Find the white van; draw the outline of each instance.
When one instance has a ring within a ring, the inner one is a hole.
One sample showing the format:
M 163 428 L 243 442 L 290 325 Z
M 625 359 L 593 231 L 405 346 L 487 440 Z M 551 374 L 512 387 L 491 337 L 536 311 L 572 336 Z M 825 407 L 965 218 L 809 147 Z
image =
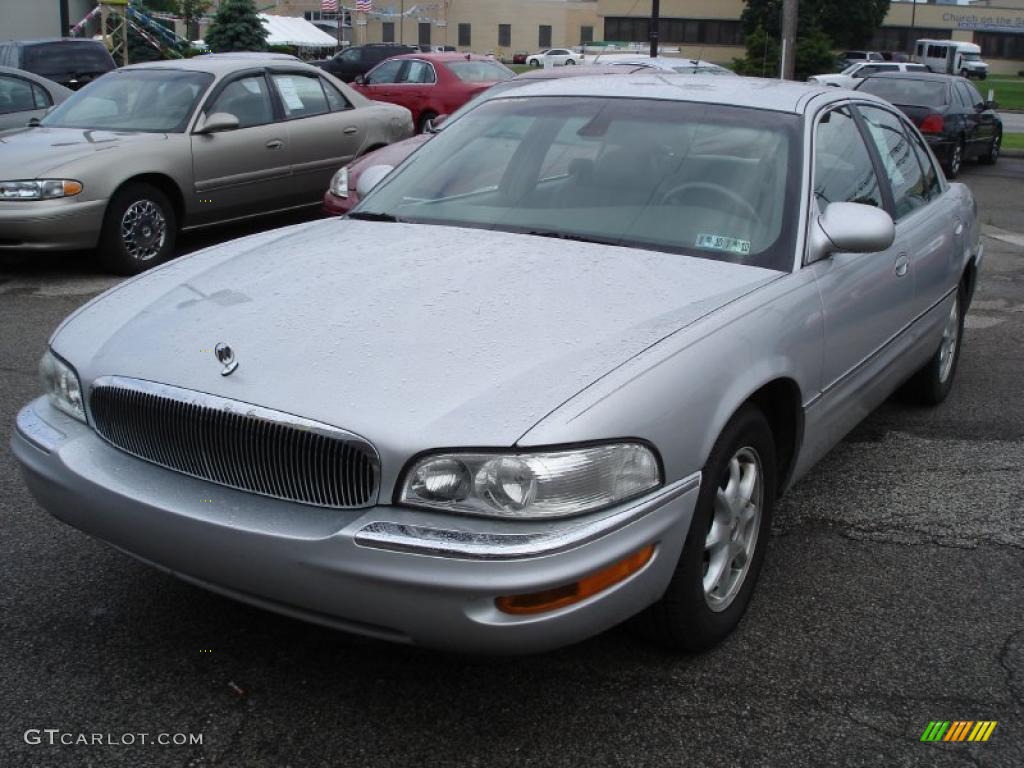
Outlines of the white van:
M 984 80 L 987 76 L 988 66 L 981 58 L 981 49 L 977 44 L 950 40 L 939 40 L 921 39 L 916 41 L 914 59 L 936 73 L 956 74 L 966 77 L 977 77 Z

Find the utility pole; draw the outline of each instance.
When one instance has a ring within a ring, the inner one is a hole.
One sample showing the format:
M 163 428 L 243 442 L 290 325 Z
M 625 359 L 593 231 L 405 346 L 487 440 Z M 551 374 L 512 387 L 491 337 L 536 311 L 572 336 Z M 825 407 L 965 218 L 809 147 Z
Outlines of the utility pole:
M 783 0 L 780 78 L 790 80 L 794 79 L 795 69 L 796 41 L 798 21 L 798 0 Z
M 910 27 L 910 33 L 909 40 L 910 50 L 913 54 L 915 50 L 915 37 L 916 15 L 916 8 L 917 0 L 913 0 L 912 7 L 912 13 Z
M 650 32 L 649 36 L 650 42 L 650 57 L 654 58 L 658 56 L 660 8 L 660 0 L 652 0 L 652 6 L 650 22 Z
M 70 36 L 70 16 L 68 0 L 60 0 L 59 10 L 60 16 L 61 37 L 66 37 Z

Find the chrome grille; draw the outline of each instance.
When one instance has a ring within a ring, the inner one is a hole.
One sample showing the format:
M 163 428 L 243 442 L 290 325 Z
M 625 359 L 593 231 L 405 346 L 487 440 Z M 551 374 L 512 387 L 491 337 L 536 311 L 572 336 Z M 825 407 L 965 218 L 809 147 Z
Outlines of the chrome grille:
M 105 377 L 94 382 L 90 398 L 90 412 L 97 433 L 114 446 L 137 457 L 175 471 L 253 493 L 309 504 L 337 508 L 362 508 L 375 502 L 379 480 L 379 463 L 374 447 L 354 434 L 323 424 L 257 406 L 190 390 L 122 377 Z

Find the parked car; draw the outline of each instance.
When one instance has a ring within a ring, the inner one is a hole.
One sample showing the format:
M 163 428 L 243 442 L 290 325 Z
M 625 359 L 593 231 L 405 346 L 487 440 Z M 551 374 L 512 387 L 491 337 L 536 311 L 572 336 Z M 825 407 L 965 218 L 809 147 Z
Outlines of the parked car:
M 914 63 L 882 62 L 871 62 L 863 61 L 849 66 L 840 73 L 815 75 L 807 79 L 809 83 L 838 87 L 851 88 L 855 86 L 858 80 L 882 72 L 927 72 L 927 68 L 920 64 Z
M 72 91 L 46 78 L 18 69 L 0 66 L 0 131 L 27 126 L 30 120 L 42 118 L 52 106 L 62 103 L 71 95 Z
M 840 70 L 844 69 L 855 63 L 866 61 L 885 61 L 881 53 L 872 51 L 863 51 L 855 50 L 853 51 L 844 51 L 838 58 L 840 66 Z
M 951 40 L 936 40 L 922 39 L 915 42 L 915 60 L 927 66 L 930 71 L 943 74 L 956 74 L 966 78 L 975 77 L 986 80 L 989 65 L 981 59 L 981 48 L 977 44 Z
M 417 52 L 417 48 L 410 45 L 387 43 L 382 43 L 348 47 L 328 60 L 315 62 L 315 64 L 344 82 L 349 83 L 359 76 L 364 74 L 381 62 L 394 56 Z
M 470 54 L 445 53 L 441 54 L 412 54 L 393 57 L 378 65 L 364 76 L 357 77 L 353 82 L 353 87 L 368 98 L 400 105 L 411 111 L 414 123 L 421 133 L 428 121 L 442 114 L 449 114 L 495 83 L 512 78 L 516 73 L 492 58 Z
M 210 248 L 130 282 L 81 308 L 52 335 L 41 365 L 46 393 L 19 412 L 12 447 L 31 492 L 56 517 L 196 585 L 283 613 L 382 639 L 470 651 L 525 653 L 574 643 L 645 611 L 647 632 L 666 646 L 690 650 L 710 648 L 736 628 L 749 602 L 768 546 L 775 501 L 850 429 L 902 384 L 923 404 L 941 403 L 955 382 L 963 323 L 983 255 L 977 209 L 968 187 L 946 183 L 917 131 L 897 109 L 869 94 L 742 78 L 692 78 L 647 74 L 558 80 L 483 97 L 368 194 L 348 217 L 303 224 Z
M 965 159 L 974 158 L 985 164 L 996 164 L 1000 152 L 1003 130 L 1002 120 L 996 111 L 997 103 L 986 100 L 972 83 L 962 77 L 925 73 L 887 73 L 866 78 L 858 85 L 857 90 L 874 94 L 896 105 L 915 123 L 942 164 L 948 177 L 952 179 L 957 177 Z
M 566 48 L 557 48 L 542 51 L 528 56 L 525 63 L 533 67 L 551 66 L 574 65 L 584 63 L 585 55 Z
M 44 77 L 72 90 L 77 90 L 95 79 L 116 68 L 116 64 L 104 45 L 99 41 L 75 38 L 51 38 L 38 40 L 0 42 L 0 65 L 25 70 Z
M 736 75 L 733 71 L 713 63 L 697 59 L 687 59 L 665 56 L 652 57 L 648 56 L 624 54 L 613 54 L 595 58 L 592 63 L 604 65 L 636 67 L 673 72 L 677 74 Z
M 514 53 L 512 59 L 512 63 L 516 65 L 525 65 L 527 58 L 529 55 L 529 51 L 523 50 L 519 50 Z
M 108 269 L 125 274 L 139 272 L 171 257 L 178 231 L 318 203 L 335 170 L 359 154 L 410 136 L 413 124 L 408 110 L 388 104 L 375 104 L 315 67 L 285 60 L 206 56 L 196 59 L 139 64 L 117 70 L 76 93 L 41 120 L 39 126 L 7 131 L 0 142 L 0 250 L 96 249 Z
M 359 202 L 359 181 L 364 171 L 370 168 L 394 168 L 421 145 L 430 139 L 449 122 L 471 107 L 476 102 L 470 101 L 452 115 L 443 114 L 433 121 L 430 127 L 417 135 L 365 154 L 338 170 L 324 196 L 323 206 L 326 213 L 338 216 L 345 214 Z M 645 67 L 611 66 L 596 65 L 583 68 L 569 68 L 565 67 L 531 70 L 491 86 L 484 94 L 493 95 L 543 80 L 551 80 L 579 76 L 621 75 L 646 71 Z

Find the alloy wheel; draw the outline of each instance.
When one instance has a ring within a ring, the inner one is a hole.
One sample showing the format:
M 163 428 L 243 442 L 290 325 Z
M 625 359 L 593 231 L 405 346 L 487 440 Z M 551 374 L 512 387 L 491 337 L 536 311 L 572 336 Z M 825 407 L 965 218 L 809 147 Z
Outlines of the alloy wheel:
M 143 199 L 133 202 L 124 213 L 121 223 L 121 238 L 126 252 L 133 260 L 148 261 L 157 257 L 166 242 L 167 230 L 167 223 L 163 212 L 157 204 L 150 200 Z
M 953 366 L 959 341 L 960 329 L 960 304 L 958 295 L 954 301 L 945 325 L 939 351 L 939 381 L 944 384 L 949 379 Z
M 950 175 L 955 178 L 959 173 L 962 163 L 962 155 L 963 149 L 961 144 L 957 143 L 954 148 L 950 163 Z
M 704 554 L 703 588 L 706 603 L 712 611 L 721 612 L 730 606 L 742 587 L 756 549 L 764 500 L 763 471 L 760 456 L 754 448 L 748 446 L 739 449 L 729 461 L 727 470 L 717 489 L 710 526 L 705 539 Z

